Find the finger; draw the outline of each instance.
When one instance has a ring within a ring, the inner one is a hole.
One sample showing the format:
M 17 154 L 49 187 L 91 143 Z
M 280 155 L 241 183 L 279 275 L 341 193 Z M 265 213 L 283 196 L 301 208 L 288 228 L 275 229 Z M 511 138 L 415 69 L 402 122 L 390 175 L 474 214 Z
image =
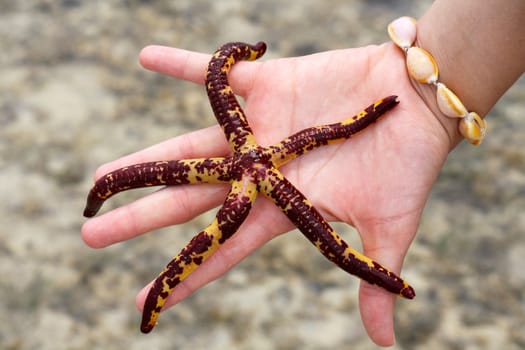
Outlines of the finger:
M 211 54 L 207 54 L 199 53 L 182 49 L 155 45 L 144 47 L 139 56 L 139 61 L 144 68 L 180 79 L 200 84 L 204 84 L 206 69 L 211 58 Z M 232 88 L 238 95 L 244 95 L 252 86 L 257 70 L 260 65 L 255 62 L 240 62 L 235 64 L 229 76 Z
M 135 237 L 141 234 L 166 226 L 183 223 L 208 210 L 219 204 L 227 192 L 227 186 L 204 184 L 202 185 L 186 185 L 166 188 L 139 199 L 127 205 L 120 207 L 100 216 L 92 218 L 84 223 L 81 230 L 82 238 L 89 247 L 100 248 Z
M 207 128 L 181 135 L 171 139 L 152 146 L 140 151 L 127 155 L 116 160 L 102 165 L 95 171 L 95 180 L 109 172 L 128 165 L 141 163 L 151 161 L 184 159 L 223 156 L 230 152 L 229 147 L 221 130 L 217 125 Z
M 215 253 L 210 257 L 197 269 L 177 286 L 173 292 L 168 298 L 164 308 L 169 308 L 193 293 L 197 289 L 218 278 L 235 266 L 244 258 L 275 236 L 292 228 L 291 224 L 279 210 L 270 202 L 266 198 L 256 201 L 251 213 L 241 227 L 231 238 L 221 245 Z M 144 302 L 151 286 L 151 282 L 139 292 L 136 299 L 136 303 L 139 310 L 143 309 Z M 266 223 L 272 222 L 271 227 Z
M 139 56 L 139 61 L 144 68 L 174 77 L 200 84 L 204 84 L 205 73 L 208 63 L 211 58 L 211 54 L 204 54 L 176 48 L 155 45 L 151 45 L 142 49 Z

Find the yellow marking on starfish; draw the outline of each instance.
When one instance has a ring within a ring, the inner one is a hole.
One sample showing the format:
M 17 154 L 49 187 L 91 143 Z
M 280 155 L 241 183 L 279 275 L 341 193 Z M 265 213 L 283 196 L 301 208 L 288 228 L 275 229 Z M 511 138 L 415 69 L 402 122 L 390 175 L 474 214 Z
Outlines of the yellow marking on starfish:
M 375 100 L 377 101 L 373 104 L 374 108 L 374 109 L 381 105 L 384 101 L 383 99 L 378 99 L 380 100 Z
M 248 59 L 247 60 L 251 61 L 255 60 L 259 57 L 260 53 L 258 51 L 254 50 L 251 49 L 250 51 L 250 55 Z
M 229 85 L 225 86 L 221 91 L 220 89 L 220 94 L 224 95 L 233 94 L 233 92 L 232 88 Z M 232 111 L 227 111 L 230 112 Z
M 235 57 L 231 56 L 228 56 L 226 59 L 225 63 L 223 65 L 220 70 L 224 73 L 228 73 L 231 69 L 231 68 L 236 61 Z
M 159 183 L 163 184 L 167 183 L 166 182 L 163 175 L 162 174 L 158 174 L 160 175 L 157 175 L 157 179 Z
M 242 116 L 242 112 L 238 106 L 232 109 L 229 109 L 227 112 L 230 117 L 236 117 Z M 231 87 L 230 90 L 231 92 Z

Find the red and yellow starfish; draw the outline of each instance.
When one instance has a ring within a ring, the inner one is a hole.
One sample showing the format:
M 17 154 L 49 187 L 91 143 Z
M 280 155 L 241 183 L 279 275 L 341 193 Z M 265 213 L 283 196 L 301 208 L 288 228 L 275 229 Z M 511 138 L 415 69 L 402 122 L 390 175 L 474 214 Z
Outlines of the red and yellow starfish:
M 159 314 L 169 295 L 176 286 L 204 262 L 223 243 L 234 234 L 248 215 L 259 192 L 274 202 L 291 221 L 319 250 L 324 256 L 344 270 L 370 283 L 375 284 L 391 292 L 410 299 L 415 296 L 414 290 L 406 282 L 389 270 L 352 248 L 336 233 L 307 199 L 277 170 L 280 166 L 304 153 L 323 145 L 348 139 L 374 122 L 385 112 L 397 105 L 397 97 L 391 96 L 379 100 L 354 116 L 339 123 L 308 128 L 298 132 L 276 144 L 264 148 L 257 144 L 246 117 L 228 82 L 227 76 L 233 64 L 240 60 L 254 60 L 263 55 L 267 46 L 261 42 L 254 45 L 239 43 L 228 43 L 219 48 L 209 63 L 206 75 L 206 90 L 215 115 L 233 151 L 232 155 L 228 157 L 157 161 L 128 166 L 111 172 L 97 180 L 88 197 L 84 215 L 89 218 L 96 214 L 105 200 L 117 193 L 128 189 L 152 186 L 167 186 L 204 183 L 229 183 L 232 187 L 212 223 L 193 238 L 156 278 L 145 301 L 141 329 L 145 333 L 150 332 L 156 324 Z

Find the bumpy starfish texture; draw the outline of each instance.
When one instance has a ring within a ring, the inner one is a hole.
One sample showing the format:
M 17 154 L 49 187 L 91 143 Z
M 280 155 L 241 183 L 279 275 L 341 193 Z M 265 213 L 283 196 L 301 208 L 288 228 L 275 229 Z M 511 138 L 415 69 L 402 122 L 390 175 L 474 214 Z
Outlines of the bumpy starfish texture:
M 266 46 L 262 41 L 254 45 L 239 43 L 228 43 L 219 48 L 210 61 L 206 75 L 206 88 L 213 111 L 233 151 L 232 156 L 226 157 L 157 161 L 128 166 L 111 172 L 98 179 L 89 193 L 84 213 L 86 217 L 94 217 L 106 199 L 119 192 L 140 187 L 206 183 L 229 183 L 231 188 L 213 222 L 193 238 L 156 278 L 145 301 L 141 326 L 141 331 L 147 333 L 152 330 L 168 297 L 175 287 L 197 268 L 223 243 L 234 234 L 248 215 L 259 192 L 271 200 L 319 250 L 328 259 L 347 272 L 398 295 L 411 299 L 415 296 L 414 289 L 394 273 L 352 248 L 336 233 L 307 199 L 281 173 L 277 168 L 296 157 L 320 146 L 347 139 L 363 130 L 398 103 L 396 96 L 390 96 L 377 101 L 356 115 L 341 122 L 328 125 L 307 128 L 269 147 L 262 147 L 258 145 L 244 113 L 228 83 L 227 75 L 234 63 L 240 60 L 254 60 L 264 54 Z

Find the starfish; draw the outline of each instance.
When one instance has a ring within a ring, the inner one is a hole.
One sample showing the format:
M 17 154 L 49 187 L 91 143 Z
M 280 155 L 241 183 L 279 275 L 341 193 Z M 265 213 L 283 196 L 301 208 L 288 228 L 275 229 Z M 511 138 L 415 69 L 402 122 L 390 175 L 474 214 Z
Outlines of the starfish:
M 253 45 L 236 42 L 222 45 L 213 56 L 207 68 L 205 84 L 208 96 L 214 113 L 233 151 L 232 156 L 194 159 L 156 161 L 127 166 L 109 173 L 98 179 L 88 195 L 84 216 L 93 217 L 107 199 L 115 194 L 129 189 L 153 186 L 171 186 L 185 184 L 214 183 L 229 183 L 231 187 L 222 206 L 211 224 L 193 238 L 167 265 L 155 280 L 145 301 L 140 331 L 147 333 L 152 330 L 169 295 L 181 282 L 215 252 L 217 248 L 233 235 L 248 215 L 258 193 L 262 193 L 275 204 L 302 233 L 312 242 L 325 257 L 347 272 L 405 298 L 412 299 L 415 295 L 413 288 L 391 271 L 349 246 L 335 231 L 300 191 L 282 175 L 278 168 L 287 162 L 315 148 L 347 139 L 363 130 L 398 103 L 397 96 L 389 96 L 377 101 L 357 114 L 339 123 L 308 128 L 298 132 L 267 148 L 258 145 L 247 119 L 228 82 L 228 74 L 233 64 L 240 60 L 255 60 L 266 52 L 266 44 L 262 42 Z

